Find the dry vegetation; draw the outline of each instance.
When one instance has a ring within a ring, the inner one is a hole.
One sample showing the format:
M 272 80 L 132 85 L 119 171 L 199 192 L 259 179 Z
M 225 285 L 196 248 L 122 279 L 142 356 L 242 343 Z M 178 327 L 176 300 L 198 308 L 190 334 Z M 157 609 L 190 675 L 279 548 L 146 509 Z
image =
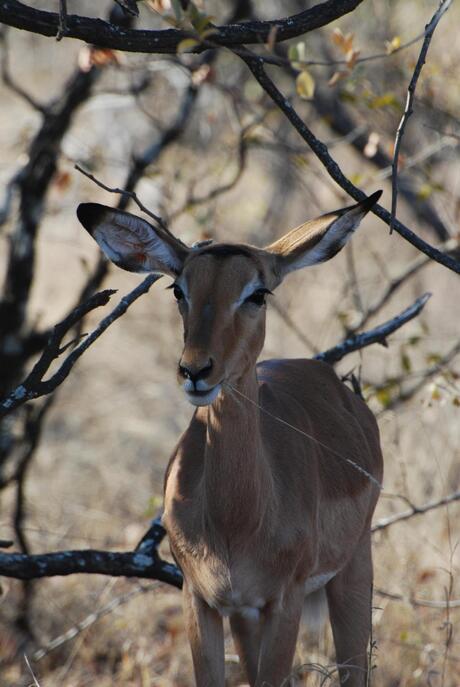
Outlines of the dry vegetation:
M 122 550 L 135 546 L 161 502 L 162 476 L 170 452 L 193 412 L 175 384 L 175 367 L 181 346 L 179 319 L 164 278 L 87 352 L 57 394 L 26 482 L 26 536 L 33 552 L 85 547 Z M 180 139 L 165 149 L 136 187 L 144 204 L 171 220 L 170 228 L 188 243 L 206 237 L 264 244 L 303 220 L 348 202 L 292 128 L 264 97 L 241 61 L 223 51 L 203 84 Z M 179 592 L 165 585 L 96 576 L 72 576 L 35 582 L 29 613 L 31 637 L 15 625 L 22 584 L 4 578 L 0 606 L 0 685 L 26 686 L 34 681 L 22 657 L 26 652 L 41 687 L 191 686 L 191 665 L 184 633 Z M 442 366 L 409 401 L 397 403 L 398 395 L 422 379 L 426 369 L 459 342 L 458 276 L 432 261 L 404 283 L 368 326 L 392 317 L 425 291 L 434 293 L 421 316 L 390 337 L 388 347 L 374 346 L 344 359 L 336 371 L 359 373 L 367 399 L 379 418 L 386 465 L 385 487 L 375 519 L 407 509 L 405 498 L 418 505 L 460 489 L 459 362 Z M 75 218 L 75 206 L 84 199 L 111 204 L 117 201 L 72 168 L 79 161 L 109 185 L 122 185 L 132 156 L 146 148 L 175 117 L 189 76 L 169 60 L 139 55 L 120 55 L 117 63 L 106 66 L 90 98 L 81 106 L 63 142 L 59 170 L 46 199 L 46 211 L 38 238 L 37 270 L 28 317 L 43 327 L 56 323 L 74 302 L 97 253 Z M 458 502 L 375 533 L 374 685 L 378 687 L 453 686 L 460 684 L 459 602 L 460 594 Z M 292 276 L 278 294 L 269 315 L 264 357 L 301 357 L 326 348 L 340 340 L 389 282 L 418 258 L 418 252 L 374 216 L 368 216 L 349 249 L 329 263 Z M 423 222 L 423 202 L 430 204 L 452 237 L 458 236 L 459 211 L 458 122 L 454 117 L 460 104 L 458 85 L 458 6 L 453 6 L 436 33 L 417 90 L 416 109 L 404 137 L 401 182 L 414 188 L 413 204 L 400 194 L 398 216 L 431 244 L 440 242 L 431 225 Z M 322 140 L 332 142 L 331 152 L 363 191 L 384 188 L 383 206 L 390 207 L 390 183 L 374 163 L 331 128 L 338 105 L 348 110 L 359 133 L 378 135 L 378 148 L 389 157 L 405 94 L 421 43 L 393 55 L 358 65 L 333 87 L 326 85 L 336 68 L 310 67 L 318 91 L 312 102 L 294 98 L 295 107 Z M 367 0 L 353 13 L 306 38 L 306 59 L 341 58 L 340 48 L 330 39 L 334 27 L 354 34 L 354 47 L 364 55 L 385 52 L 385 42 L 399 35 L 402 44 L 419 34 L 436 7 L 432 0 Z M 56 41 L 13 30 L 8 32 L 9 63 L 17 83 L 44 103 L 60 91 L 83 49 L 75 40 Z M 27 143 L 39 125 L 40 115 L 5 85 L 0 84 L 0 183 L 3 187 L 23 161 Z M 302 633 L 296 663 L 303 666 L 301 684 L 320 685 L 326 678 L 313 667 L 333 665 L 332 641 L 326 630 L 318 648 Z M 232 188 L 209 201 L 187 207 L 187 193 L 200 197 L 235 176 L 242 126 L 247 149 L 244 168 Z M 120 597 L 120 604 L 38 661 L 36 651 Z M 259 16 L 274 17 L 296 12 L 303 3 L 254 3 Z M 140 277 L 112 269 L 104 285 L 126 293 L 138 283 Z M 0 538 L 13 537 L 10 518 L 14 489 L 3 490 Z M 0 234 L 1 268 L 6 266 L 8 238 L 15 226 L 17 210 L 16 204 Z M 128 89 L 148 72 L 152 82 L 137 99 Z M 281 71 L 273 72 L 286 93 L 295 94 L 294 79 Z M 208 13 L 225 18 L 225 2 L 206 2 Z M 228 674 L 239 684 L 230 640 Z M 287 313 L 307 339 L 302 339 L 278 310 Z M 85 14 L 93 3 L 81 2 L 69 9 Z M 157 23 L 146 7 L 141 10 L 145 25 Z M 321 100 L 332 108 L 329 118 L 314 104 Z M 97 311 L 84 326 L 87 332 L 100 317 Z

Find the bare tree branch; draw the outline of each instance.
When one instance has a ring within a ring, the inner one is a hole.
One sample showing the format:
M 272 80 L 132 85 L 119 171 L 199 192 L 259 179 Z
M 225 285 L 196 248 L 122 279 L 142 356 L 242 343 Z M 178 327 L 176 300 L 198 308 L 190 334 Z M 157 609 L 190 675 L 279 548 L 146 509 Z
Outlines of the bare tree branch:
M 451 608 L 460 608 L 460 600 L 439 600 L 421 599 L 397 593 L 393 593 L 379 588 L 374 588 L 375 593 L 384 598 L 405 603 L 415 607 L 422 607 L 443 609 L 448 607 Z
M 263 89 L 275 103 L 314 152 L 329 174 L 345 192 L 357 201 L 361 201 L 366 198 L 365 194 L 359 189 L 345 176 L 337 162 L 331 156 L 326 145 L 316 137 L 297 113 L 290 102 L 281 92 L 267 74 L 264 68 L 263 59 L 247 50 L 234 48 L 233 52 L 241 57 Z M 423 240 L 397 219 L 393 223 L 394 229 L 406 240 L 419 250 L 446 267 L 460 274 L 460 262 L 438 250 Z M 391 217 L 390 213 L 381 206 L 377 204 L 372 207 L 371 211 L 389 225 Z
M 396 216 L 398 187 L 397 182 L 399 155 L 402 139 L 407 122 L 413 111 L 413 102 L 416 88 L 419 77 L 424 64 L 430 43 L 435 30 L 441 18 L 449 8 L 452 0 L 441 0 L 439 7 L 425 28 L 425 36 L 421 50 L 409 85 L 407 93 L 405 108 L 396 133 L 392 166 L 392 197 L 390 223 L 390 233 L 392 233 L 394 221 Z
M 388 336 L 409 321 L 418 315 L 424 307 L 431 295 L 430 293 L 426 293 L 401 313 L 390 320 L 366 332 L 353 335 L 334 347 L 314 356 L 314 359 L 334 364 L 350 353 L 368 346 L 374 343 L 380 343 L 386 346 L 386 340 Z
M 413 504 L 411 506 L 408 510 L 388 517 L 382 518 L 375 523 L 372 528 L 372 533 L 385 529 L 398 522 L 404 521 L 438 508 L 444 505 L 460 500 L 460 491 L 456 491 L 440 499 L 430 501 L 420 506 Z
M 326 25 L 354 10 L 364 0 L 328 0 L 293 16 L 270 21 L 252 21 L 215 27 L 216 31 L 213 35 L 213 41 L 216 45 L 230 47 L 245 44 L 258 44 L 266 42 L 273 28 L 277 29 L 276 40 L 280 42 L 306 33 Z M 175 54 L 179 43 L 194 34 L 190 31 L 174 29 L 158 30 L 144 30 L 122 29 L 103 20 L 74 15 L 66 15 L 66 37 L 75 38 L 100 47 L 132 52 Z M 59 14 L 34 9 L 17 0 L 3 0 L 0 4 L 0 22 L 10 26 L 46 36 L 55 37 L 58 33 L 61 21 Z M 207 49 L 207 45 L 201 44 L 193 48 L 193 52 L 201 52 Z
M 149 289 L 162 276 L 157 274 L 149 274 L 140 285 L 122 298 L 120 302 L 109 315 L 102 320 L 99 324 L 67 357 L 56 372 L 48 380 L 42 381 L 52 363 L 62 352 L 61 344 L 64 337 L 70 329 L 90 311 L 107 303 L 114 291 L 106 290 L 95 295 L 87 301 L 73 310 L 62 322 L 55 326 L 53 333 L 47 346 L 27 378 L 0 403 L 0 419 L 27 401 L 50 393 L 56 389 L 65 379 L 78 359 L 101 335 L 113 322 L 125 313 L 129 306 Z
M 0 553 L 0 575 L 17 579 L 29 580 L 43 577 L 58 576 L 64 576 L 76 573 L 90 573 L 114 576 L 134 577 L 159 580 L 178 588 L 182 588 L 182 575 L 176 566 L 161 559 L 157 552 L 157 548 L 165 535 L 165 530 L 157 518 L 134 551 L 124 553 L 93 550 L 64 551 L 45 554 L 28 555 L 16 553 L 8 554 Z

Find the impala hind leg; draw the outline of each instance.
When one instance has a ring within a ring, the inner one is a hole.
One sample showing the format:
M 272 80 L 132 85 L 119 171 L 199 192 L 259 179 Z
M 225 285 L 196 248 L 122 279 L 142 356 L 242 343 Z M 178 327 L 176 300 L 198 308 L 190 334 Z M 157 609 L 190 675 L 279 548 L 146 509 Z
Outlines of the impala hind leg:
M 256 684 L 260 647 L 260 618 L 253 618 L 238 614 L 234 614 L 230 616 L 230 625 L 233 639 L 240 661 L 250 685 L 252 687 Z
M 184 581 L 183 593 L 184 607 L 188 637 L 190 643 L 197 687 L 225 687 L 225 666 L 223 626 L 222 619 L 218 612 L 210 607 L 198 596 L 192 592 Z
M 348 687 L 363 687 L 367 684 L 368 664 L 367 656 L 371 625 L 372 582 L 373 577 L 370 536 L 368 532 L 355 551 L 350 561 L 326 586 L 330 619 L 336 651 L 336 658 L 339 668 L 340 684 L 344 684 Z
M 304 598 L 304 584 L 294 586 L 287 590 L 281 603 L 272 604 L 264 612 L 264 617 L 261 632 L 261 641 L 257 679 L 255 683 L 256 687 L 291 687 L 295 681 L 289 679 L 292 668 Z

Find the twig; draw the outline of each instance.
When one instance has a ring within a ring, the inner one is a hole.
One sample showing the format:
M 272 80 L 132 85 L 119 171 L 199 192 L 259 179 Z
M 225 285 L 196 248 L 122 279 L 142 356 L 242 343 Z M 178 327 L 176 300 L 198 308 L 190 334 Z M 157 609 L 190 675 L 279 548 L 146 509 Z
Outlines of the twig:
M 170 215 L 170 219 L 174 219 L 190 208 L 202 204 L 206 203 L 233 189 L 240 179 L 245 169 L 248 146 L 245 137 L 247 130 L 254 126 L 253 122 L 242 130 L 238 143 L 238 151 L 237 166 L 230 180 L 220 185 L 215 187 L 205 194 L 201 196 L 195 196 L 192 194 L 188 196 L 182 206 L 176 210 Z
M 382 410 L 376 413 L 377 418 L 382 414 L 392 410 L 411 399 L 414 395 L 424 387 L 429 379 L 436 375 L 460 353 L 460 341 L 458 341 L 450 350 L 435 363 L 424 371 L 420 373 L 421 379 L 409 389 L 400 393 L 400 394 L 388 402 Z M 407 380 L 408 375 L 404 375 L 399 378 L 391 380 L 391 386 L 397 387 Z M 375 386 L 373 391 L 377 391 L 389 385 Z
M 280 317 L 285 323 L 296 335 L 302 343 L 306 346 L 308 350 L 314 353 L 318 353 L 318 349 L 314 343 L 309 339 L 299 327 L 294 319 L 290 315 L 288 310 L 283 308 L 274 298 L 270 303 L 270 308 L 274 309 Z
M 373 533 L 385 529 L 398 522 L 404 521 L 416 516 L 438 508 L 449 503 L 460 500 L 460 491 L 456 491 L 440 499 L 430 501 L 420 506 L 412 504 L 409 510 L 380 519 L 372 527 L 371 532 Z
M 384 323 L 366 332 L 353 335 L 334 347 L 314 356 L 314 359 L 319 360 L 333 364 L 341 360 L 345 355 L 368 346 L 374 343 L 380 343 L 386 346 L 386 340 L 388 336 L 409 321 L 418 315 L 424 307 L 431 295 L 430 293 L 426 293 L 398 315 Z
M 260 85 L 275 103 L 310 147 L 331 176 L 341 188 L 357 201 L 365 200 L 365 194 L 359 189 L 345 176 L 337 162 L 330 155 L 326 145 L 316 137 L 297 113 L 290 102 L 281 92 L 267 74 L 264 68 L 263 61 L 256 55 L 247 50 L 234 48 L 233 52 L 239 56 L 246 64 Z M 450 256 L 443 253 L 424 241 L 401 222 L 395 219 L 393 223 L 394 229 L 406 240 L 419 250 L 446 267 L 460 274 L 460 261 L 456 260 Z M 381 206 L 377 204 L 370 210 L 389 225 L 391 214 Z
M 358 322 L 346 330 L 350 333 L 354 333 L 359 329 L 366 325 L 369 320 L 382 309 L 395 293 L 406 283 L 408 279 L 414 275 L 421 269 L 431 263 L 431 259 L 425 255 L 420 255 L 411 263 L 398 275 L 390 281 L 390 282 L 374 303 L 367 308 L 361 315 Z M 459 242 L 455 239 L 450 239 L 441 245 L 442 251 L 453 251 L 459 247 Z
M 40 685 L 34 673 L 29 661 L 28 657 L 24 653 L 24 659 L 26 663 L 28 669 L 32 677 L 34 686 L 36 687 L 40 687 Z
M 32 656 L 32 661 L 38 661 L 42 659 L 54 650 L 75 638 L 82 632 L 119 607 L 129 602 L 134 598 L 142 594 L 150 592 L 158 588 L 158 583 L 153 583 L 144 585 L 138 584 L 128 592 L 116 597 L 93 613 L 88 614 L 85 618 L 74 625 L 65 632 L 52 640 L 42 648 L 36 651 Z
M 59 26 L 58 31 L 56 35 L 56 40 L 59 41 L 66 35 L 67 31 L 67 0 L 59 0 Z
M 137 204 L 141 211 L 149 216 L 163 229 L 169 232 L 165 223 L 162 218 L 151 211 L 143 205 L 134 191 L 130 191 L 115 187 L 109 187 L 99 180 L 92 174 L 86 171 L 76 163 L 74 168 L 88 178 L 105 191 L 122 195 L 131 199 Z
M 425 28 L 425 37 L 422 46 L 407 92 L 405 108 L 396 133 L 392 166 L 392 197 L 390 223 L 389 224 L 391 234 L 393 230 L 397 207 L 397 195 L 398 191 L 397 184 L 399 153 L 406 125 L 409 118 L 413 111 L 413 101 L 418 80 L 425 61 L 429 46 L 434 32 L 441 18 L 451 5 L 452 0 L 441 0 L 440 5 L 430 21 Z
M 2 49 L 1 70 L 1 74 L 3 82 L 8 88 L 19 96 L 34 109 L 44 115 L 46 114 L 47 108 L 41 104 L 13 80 L 10 72 L 8 60 L 8 51 L 7 36 L 6 31 L 1 33 L 0 34 L 0 41 L 3 45 Z
M 27 378 L 0 403 L 0 418 L 6 415 L 27 401 L 51 393 L 63 382 L 70 372 L 73 366 L 81 356 L 101 335 L 114 321 L 124 314 L 130 305 L 142 295 L 161 277 L 157 274 L 149 274 L 142 283 L 124 297 L 109 315 L 102 320 L 99 324 L 67 357 L 56 372 L 48 380 L 42 381 L 51 364 L 59 355 L 62 339 L 68 331 L 90 311 L 107 303 L 114 291 L 106 290 L 97 294 L 81 305 L 76 308 L 60 323 L 55 327 L 49 342 L 38 361 Z
M 374 588 L 375 593 L 384 598 L 409 604 L 415 607 L 424 607 L 431 608 L 444 609 L 448 606 L 446 601 L 423 599 L 416 598 L 398 593 L 394 593 L 378 588 Z M 460 600 L 454 600 L 456 599 L 448 601 L 449 608 L 460 608 Z

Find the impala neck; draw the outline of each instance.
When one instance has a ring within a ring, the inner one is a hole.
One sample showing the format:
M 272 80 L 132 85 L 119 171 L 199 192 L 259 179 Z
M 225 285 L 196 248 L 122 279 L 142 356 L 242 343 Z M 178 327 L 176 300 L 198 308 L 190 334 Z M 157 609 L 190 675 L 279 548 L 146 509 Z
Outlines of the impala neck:
M 241 394 L 224 387 L 212 405 L 207 407 L 207 438 L 205 455 L 204 483 L 206 516 L 214 526 L 229 528 L 242 532 L 255 531 L 261 525 L 271 500 L 271 481 L 262 447 L 260 428 L 259 409 L 253 404 L 258 403 L 258 386 L 254 367 L 250 372 L 233 385 Z

